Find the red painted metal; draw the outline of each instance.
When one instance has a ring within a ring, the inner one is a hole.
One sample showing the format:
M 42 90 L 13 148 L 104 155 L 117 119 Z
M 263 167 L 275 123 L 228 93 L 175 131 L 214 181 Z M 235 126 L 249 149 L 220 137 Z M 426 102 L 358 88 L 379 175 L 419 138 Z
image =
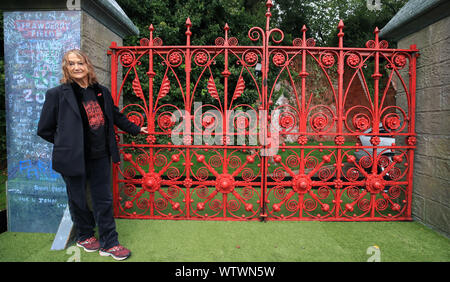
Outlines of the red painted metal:
M 150 26 L 150 37 L 141 39 L 141 46 L 118 46 L 114 41 L 110 47 L 112 92 L 117 106 L 123 95 L 136 96 L 139 102 L 124 105 L 121 110 L 136 124 L 148 127 L 149 131 L 128 143 L 120 130 L 116 130 L 123 161 L 113 166 L 114 212 L 116 217 L 127 218 L 212 220 L 307 220 L 362 221 L 410 220 L 413 164 L 416 135 L 414 127 L 416 60 L 418 51 L 414 45 L 408 50 L 388 48 L 387 42 L 378 38 L 378 29 L 374 31 L 375 39 L 368 41 L 365 48 L 343 47 L 344 25 L 341 20 L 338 26 L 339 47 L 317 47 L 313 38 L 306 38 L 306 27 L 302 27 L 302 38 L 294 39 L 290 46 L 281 46 L 284 36 L 282 30 L 269 27 L 272 3 L 268 0 L 265 28 L 252 27 L 247 34 L 256 46 L 240 46 L 237 39 L 229 36 L 229 28 L 226 24 L 224 37 L 218 37 L 212 46 L 191 46 L 191 21 L 186 19 L 186 46 L 164 46 L 160 38 L 153 38 L 154 27 Z M 314 104 L 314 89 L 308 89 L 307 84 L 313 68 L 320 71 L 325 78 L 332 104 Z M 394 80 L 405 95 L 406 106 L 387 105 L 385 101 L 388 89 L 393 87 Z M 274 104 L 273 98 L 279 83 L 290 84 L 292 103 Z M 361 103 L 351 107 L 347 106 L 349 88 L 360 80 L 366 93 L 360 93 Z M 247 89 L 254 89 L 258 94 L 258 100 L 255 104 L 244 103 Z M 177 97 L 183 106 L 167 103 L 164 98 L 169 95 Z M 208 94 L 213 102 L 198 107 L 194 104 Z M 116 82 L 120 63 L 124 76 L 122 84 Z M 123 93 L 126 83 L 133 89 L 133 93 Z M 344 81 L 345 72 L 350 72 L 350 81 Z M 371 142 L 365 144 L 360 140 L 367 136 Z M 381 67 L 388 78 L 382 81 Z M 260 74 L 255 71 L 257 64 L 261 64 Z M 139 69 L 145 69 L 146 75 L 140 75 Z M 215 68 L 220 68 L 220 75 L 216 76 Z M 396 140 L 387 145 L 383 140 Z

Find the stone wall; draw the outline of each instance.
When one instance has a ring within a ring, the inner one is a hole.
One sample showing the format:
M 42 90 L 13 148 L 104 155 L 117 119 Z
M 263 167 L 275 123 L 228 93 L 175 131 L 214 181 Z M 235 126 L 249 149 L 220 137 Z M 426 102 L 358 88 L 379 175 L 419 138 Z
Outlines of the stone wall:
M 398 48 L 409 49 L 410 44 L 416 44 L 421 53 L 417 61 L 416 121 L 417 143 L 414 162 L 414 183 L 412 203 L 413 218 L 450 237 L 450 108 L 450 32 L 450 17 L 446 17 L 416 32 L 404 37 L 398 41 Z M 397 103 L 402 104 L 406 103 L 404 91 L 398 91 L 397 96 Z
M 111 63 L 110 56 L 107 55 L 107 51 L 112 42 L 115 41 L 120 46 L 122 45 L 123 39 L 118 35 L 113 32 L 86 12 L 82 12 L 81 25 L 81 50 L 85 52 L 91 60 L 94 66 L 99 83 L 109 88 L 111 87 Z M 122 77 L 120 65 L 119 67 L 118 78 Z

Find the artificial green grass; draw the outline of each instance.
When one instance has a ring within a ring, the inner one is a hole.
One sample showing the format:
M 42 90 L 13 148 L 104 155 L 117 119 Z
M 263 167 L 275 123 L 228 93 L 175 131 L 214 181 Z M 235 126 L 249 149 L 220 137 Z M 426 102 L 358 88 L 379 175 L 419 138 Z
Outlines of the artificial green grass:
M 133 253 L 128 262 L 283 262 L 366 262 L 372 254 L 367 254 L 367 249 L 372 246 L 379 246 L 381 262 L 412 262 L 421 261 L 444 262 L 450 261 L 450 240 L 417 222 L 247 222 L 138 220 L 116 219 L 120 243 L 131 249 Z M 50 251 L 54 234 L 43 234 L 6 232 L 0 235 L 0 261 L 28 261 L 65 262 L 75 254 L 66 251 Z M 110 262 L 115 260 L 109 257 L 102 257 L 95 253 L 80 251 L 80 262 Z

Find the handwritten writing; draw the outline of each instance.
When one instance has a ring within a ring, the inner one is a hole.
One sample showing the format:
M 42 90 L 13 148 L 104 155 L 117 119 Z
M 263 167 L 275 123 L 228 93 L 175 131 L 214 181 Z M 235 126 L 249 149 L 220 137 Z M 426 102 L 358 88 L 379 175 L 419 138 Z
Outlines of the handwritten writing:
M 64 182 L 59 174 L 54 171 L 51 166 L 51 157 L 52 145 L 36 135 L 37 126 L 47 90 L 58 85 L 61 74 L 61 60 L 65 51 L 80 47 L 80 23 L 81 13 L 77 11 L 29 11 L 27 12 L 4 12 L 5 70 L 6 108 L 8 167 L 8 205 L 11 231 L 54 232 L 57 228 L 67 202 Z

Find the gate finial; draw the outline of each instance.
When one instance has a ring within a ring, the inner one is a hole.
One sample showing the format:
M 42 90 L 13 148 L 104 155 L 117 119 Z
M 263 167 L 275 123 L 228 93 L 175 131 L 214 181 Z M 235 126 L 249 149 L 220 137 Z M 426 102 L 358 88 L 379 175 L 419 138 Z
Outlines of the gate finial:
M 379 31 L 378 27 L 375 27 L 374 34 L 375 34 L 375 38 L 376 48 L 379 48 L 379 35 L 380 29 Z
M 344 24 L 342 18 L 339 22 L 338 26 L 339 34 L 338 32 L 339 42 L 339 47 L 342 48 L 343 46 L 343 40 L 344 32 L 343 33 Z
M 266 31 L 268 31 L 270 29 L 269 24 L 271 15 L 272 15 L 270 10 L 273 5 L 272 1 L 270 0 L 268 0 L 266 3 L 267 11 L 265 15 L 266 15 Z
M 302 32 L 302 42 L 303 46 L 306 46 L 306 33 L 307 29 L 306 25 L 303 25 L 301 30 Z
M 185 25 L 187 29 L 185 33 L 187 37 L 187 44 L 189 47 L 190 43 L 190 37 L 192 33 L 190 30 L 190 29 L 192 25 L 192 24 L 189 17 L 188 17 L 186 21 Z
M 149 36 L 149 44 L 153 44 L 153 34 L 154 28 L 153 24 L 150 24 L 149 28 L 148 28 L 150 33 Z
M 188 29 L 192 26 L 192 24 L 189 17 L 188 17 L 185 24 Z
M 225 44 L 227 44 L 228 40 L 228 30 L 230 29 L 228 24 L 226 23 L 224 27 L 225 33 Z

